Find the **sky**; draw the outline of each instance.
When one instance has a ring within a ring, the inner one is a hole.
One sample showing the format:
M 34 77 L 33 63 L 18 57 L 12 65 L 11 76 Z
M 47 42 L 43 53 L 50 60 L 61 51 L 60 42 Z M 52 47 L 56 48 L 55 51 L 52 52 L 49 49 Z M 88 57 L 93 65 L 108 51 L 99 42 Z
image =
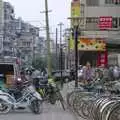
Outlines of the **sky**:
M 20 17 L 25 21 L 27 21 L 31 23 L 36 26 L 43 27 L 45 27 L 45 17 L 44 13 L 40 13 L 45 10 L 45 0 L 3 0 L 9 2 L 14 6 L 15 12 L 16 17 Z M 70 16 L 70 4 L 71 0 L 48 0 L 48 6 L 49 10 L 53 10 L 50 12 L 49 13 L 49 22 L 50 30 L 53 34 L 55 31 L 56 27 L 58 27 L 57 23 L 62 22 L 64 23 L 64 26 L 62 27 L 66 28 L 68 27 L 69 21 L 67 18 Z

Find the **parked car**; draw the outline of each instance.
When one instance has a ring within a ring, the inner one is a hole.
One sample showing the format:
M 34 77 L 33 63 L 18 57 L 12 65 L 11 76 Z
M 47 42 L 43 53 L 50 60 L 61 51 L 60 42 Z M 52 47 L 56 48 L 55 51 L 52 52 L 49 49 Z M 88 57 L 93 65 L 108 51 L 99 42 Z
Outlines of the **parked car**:
M 61 74 L 61 70 L 55 70 L 57 71 L 53 71 L 52 74 L 52 75 L 56 81 L 62 80 L 61 79 L 61 78 L 65 81 L 63 82 L 67 82 L 72 81 L 72 79 L 71 75 L 70 70 L 62 70 L 62 77 Z

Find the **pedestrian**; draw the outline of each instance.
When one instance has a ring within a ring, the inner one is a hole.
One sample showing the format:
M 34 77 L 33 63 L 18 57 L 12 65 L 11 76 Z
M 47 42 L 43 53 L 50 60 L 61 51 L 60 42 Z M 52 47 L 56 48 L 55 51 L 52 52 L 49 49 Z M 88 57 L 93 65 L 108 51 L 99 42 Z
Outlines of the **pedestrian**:
M 93 82 L 93 79 L 94 73 L 92 68 L 90 62 L 87 62 L 85 68 L 83 70 L 83 74 L 84 84 L 89 84 L 92 80 Z
M 113 73 L 113 69 L 114 67 L 113 66 L 109 66 L 109 80 L 112 81 L 114 80 Z
M 118 80 L 119 78 L 119 69 L 117 65 L 113 68 L 113 74 L 114 80 Z

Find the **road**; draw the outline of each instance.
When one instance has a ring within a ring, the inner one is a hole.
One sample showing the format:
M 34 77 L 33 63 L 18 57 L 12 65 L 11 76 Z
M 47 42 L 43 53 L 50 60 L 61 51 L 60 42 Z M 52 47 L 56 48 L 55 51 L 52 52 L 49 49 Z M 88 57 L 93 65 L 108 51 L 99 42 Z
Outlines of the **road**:
M 18 110 L 13 112 L 13 110 L 11 113 L 4 115 L 0 115 L 0 120 L 77 120 L 77 119 L 68 109 L 65 111 L 62 109 L 59 103 L 55 104 L 57 105 L 44 104 L 43 106 L 43 110 L 41 114 L 40 115 L 36 115 L 30 112 L 32 111 L 28 110 Z
M 36 115 L 32 113 L 31 112 L 31 111 L 27 109 L 28 110 L 21 110 L 13 111 L 8 114 L 4 115 L 0 115 L 0 120 L 82 120 L 84 119 L 80 119 L 77 115 L 76 117 L 75 114 L 74 114 L 68 109 L 65 111 L 62 109 L 60 104 L 58 103 L 55 105 L 51 105 L 47 103 L 43 105 L 43 110 L 41 114 L 40 115 Z M 62 94 L 64 97 L 65 98 L 66 98 L 66 94 L 71 91 L 74 85 L 73 81 L 72 83 L 64 85 L 64 89 L 62 90 Z

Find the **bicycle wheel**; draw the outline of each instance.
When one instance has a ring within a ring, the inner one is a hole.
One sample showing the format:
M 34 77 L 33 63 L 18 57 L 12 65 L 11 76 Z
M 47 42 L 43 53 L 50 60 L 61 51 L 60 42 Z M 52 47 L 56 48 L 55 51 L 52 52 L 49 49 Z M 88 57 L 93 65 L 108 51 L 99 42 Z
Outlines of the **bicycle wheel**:
M 76 113 L 81 117 L 87 119 L 85 118 L 89 118 L 89 112 L 90 114 L 89 109 L 83 109 L 89 106 L 90 97 L 91 99 L 93 96 L 94 95 L 88 92 L 82 92 L 78 94 L 80 95 L 75 99 L 74 98 L 73 104 L 73 108 Z
M 80 91 L 77 91 L 75 90 L 73 91 L 69 93 L 68 93 L 66 97 L 68 98 L 66 98 L 67 104 L 70 108 L 71 107 L 73 106 L 73 101 L 77 96 L 78 98 L 78 95 Z
M 89 102 L 84 102 L 84 103 L 81 108 L 81 114 L 85 117 L 83 118 L 87 118 L 85 119 L 91 118 L 90 114 L 92 101 L 87 101 Z
M 91 118 L 94 120 L 99 120 L 100 112 L 100 106 L 104 103 L 105 99 L 104 97 L 100 97 L 96 99 L 93 103 L 91 108 L 91 112 L 90 115 L 91 113 Z
M 107 115 L 111 109 L 116 103 L 116 101 L 110 101 L 106 103 L 105 103 L 101 109 L 100 112 L 101 113 L 100 116 L 100 120 L 107 120 Z
M 120 102 L 119 102 L 115 105 L 114 105 L 108 113 L 106 119 L 107 120 L 120 120 Z

